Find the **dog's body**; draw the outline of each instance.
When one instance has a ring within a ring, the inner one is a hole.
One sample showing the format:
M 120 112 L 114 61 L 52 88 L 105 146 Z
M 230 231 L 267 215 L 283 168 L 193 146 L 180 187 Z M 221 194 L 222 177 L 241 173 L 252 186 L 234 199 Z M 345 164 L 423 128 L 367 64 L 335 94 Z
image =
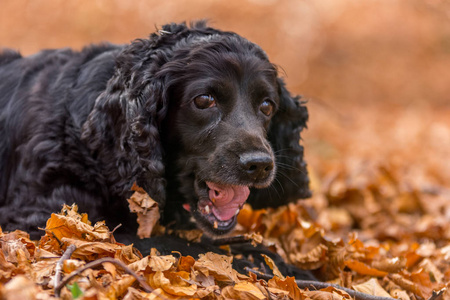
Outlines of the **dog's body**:
M 163 222 L 185 224 L 192 215 L 199 226 L 214 234 L 228 233 L 234 226 L 239 209 L 247 199 L 255 207 L 279 206 L 309 195 L 306 167 L 303 161 L 303 149 L 299 144 L 299 135 L 307 119 L 306 108 L 288 93 L 273 66 L 259 47 L 233 33 L 218 31 L 198 22 L 190 28 L 182 24 L 170 24 L 146 40 L 138 40 L 127 46 L 103 45 L 91 46 L 79 52 L 68 50 L 49 50 L 24 58 L 14 51 L 5 51 L 0 56 L 0 224 L 4 230 L 24 229 L 32 233 L 44 225 L 51 212 L 59 211 L 63 203 L 74 202 L 94 220 L 105 219 L 110 227 L 122 223 L 122 230 L 135 234 L 136 220 L 129 212 L 126 199 L 134 182 L 145 189 L 163 210 Z

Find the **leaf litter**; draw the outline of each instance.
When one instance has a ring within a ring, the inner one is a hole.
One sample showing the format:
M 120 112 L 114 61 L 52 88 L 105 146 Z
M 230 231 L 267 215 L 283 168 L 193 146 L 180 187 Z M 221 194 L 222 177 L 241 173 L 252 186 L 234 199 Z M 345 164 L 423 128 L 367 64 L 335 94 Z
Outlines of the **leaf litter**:
M 393 137 L 398 128 L 380 133 L 378 129 L 361 126 L 360 130 L 369 132 L 367 140 L 361 140 L 360 134 L 348 135 L 331 131 L 328 136 L 323 136 L 327 123 L 311 127 L 309 134 L 328 141 L 338 155 L 334 157 L 322 157 L 315 141 L 305 147 L 314 154 L 306 158 L 310 165 L 311 184 L 314 194 L 312 198 L 275 209 L 254 210 L 246 204 L 241 211 L 234 235 L 244 235 L 247 240 L 262 244 L 293 265 L 312 272 L 324 285 L 302 282 L 281 273 L 275 263 L 267 256 L 263 257 L 276 276 L 271 277 L 254 269 L 242 275 L 231 267 L 234 256 L 204 253 L 197 259 L 177 253 L 161 256 L 154 248 L 146 258 L 134 247 L 116 242 L 113 234 L 103 221 L 92 225 L 87 215 L 79 212 L 76 205 L 65 205 L 60 212 L 51 214 L 40 241 L 32 241 L 24 231 L 0 232 L 0 299 L 55 299 L 55 289 L 62 299 L 198 299 L 367 299 L 368 295 L 406 300 L 425 299 L 450 299 L 450 192 L 445 186 L 449 174 L 447 168 L 435 168 L 440 160 L 444 161 L 448 154 L 430 135 L 426 149 L 414 151 L 401 135 Z M 135 193 L 129 200 L 131 210 L 136 212 L 141 237 L 153 236 L 165 231 L 158 221 L 159 214 L 157 205 L 140 187 L 134 187 Z M 426 111 L 415 114 L 389 114 L 404 119 L 399 123 L 423 121 L 425 125 L 417 135 L 424 137 L 432 118 L 440 124 L 440 131 L 450 132 L 450 124 L 444 118 Z M 178 235 L 193 241 L 199 239 L 201 231 L 178 231 Z M 382 151 L 373 145 L 381 137 L 391 143 Z M 75 247 L 69 258 L 61 260 L 71 244 Z M 413 165 L 409 163 L 414 156 L 421 160 Z M 361 124 L 369 117 L 360 112 Z M 363 143 L 357 151 L 349 146 Z M 332 140 L 336 136 L 349 141 Z M 56 272 L 64 286 L 56 280 Z

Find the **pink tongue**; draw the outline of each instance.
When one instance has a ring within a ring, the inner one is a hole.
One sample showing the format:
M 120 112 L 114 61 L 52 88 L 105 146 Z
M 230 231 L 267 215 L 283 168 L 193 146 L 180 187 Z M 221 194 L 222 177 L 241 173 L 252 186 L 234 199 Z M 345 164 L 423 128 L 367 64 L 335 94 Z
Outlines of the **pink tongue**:
M 240 209 L 247 199 L 250 193 L 249 188 L 244 186 L 221 185 L 214 183 L 210 182 L 206 182 L 206 183 L 210 189 L 209 192 L 209 197 L 213 204 L 212 211 L 213 213 L 219 220 L 224 221 L 231 219 L 236 213 Z

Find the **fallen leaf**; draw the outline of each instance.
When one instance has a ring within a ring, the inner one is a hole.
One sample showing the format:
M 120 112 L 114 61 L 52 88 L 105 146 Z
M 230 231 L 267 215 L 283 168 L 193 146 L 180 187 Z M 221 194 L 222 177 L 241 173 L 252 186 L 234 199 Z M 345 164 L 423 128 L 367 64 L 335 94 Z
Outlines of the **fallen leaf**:
M 325 291 L 305 291 L 304 293 L 305 297 L 307 297 L 314 300 L 338 300 L 349 299 L 351 298 L 347 298 L 339 294 Z
M 70 206 L 65 205 L 59 214 L 51 214 L 51 217 L 47 220 L 46 229 L 45 227 L 46 234 L 41 239 L 40 243 L 45 250 L 52 251 L 58 251 L 60 247 L 59 241 L 65 238 L 75 239 L 87 241 L 105 241 L 110 239 L 110 234 L 109 230 L 105 224 L 105 222 L 99 222 L 93 226 L 91 226 L 86 214 L 81 215 L 77 213 L 78 208 L 75 204 Z
M 152 270 L 156 272 L 159 271 L 164 271 L 168 270 L 173 267 L 176 261 L 175 257 L 171 255 L 167 255 L 165 256 L 150 256 L 148 265 L 149 265 Z
M 371 266 L 372 268 L 390 273 L 397 273 L 406 268 L 406 264 L 407 260 L 405 257 L 397 257 L 393 258 L 381 258 L 377 260 L 372 261 Z
M 3 291 L 2 291 L 4 299 L 9 300 L 15 300 L 34 299 L 39 292 L 40 294 L 40 290 L 34 282 L 23 275 L 18 275 L 6 284 L 5 285 Z
M 195 263 L 193 268 L 201 272 L 206 276 L 213 275 L 218 281 L 231 282 L 238 282 L 237 272 L 233 269 L 231 264 L 234 258 L 230 256 L 220 255 L 212 252 L 208 252 L 205 254 L 200 254 L 198 259 Z
M 324 244 L 319 244 L 314 248 L 307 253 L 304 254 L 300 253 L 290 253 L 289 256 L 290 261 L 297 266 L 302 269 L 308 270 L 317 269 L 322 266 L 326 263 L 325 256 L 326 258 L 326 253 L 328 249 Z
M 346 266 L 356 272 L 363 275 L 366 275 L 378 277 L 383 277 L 389 274 L 386 272 L 375 269 L 362 262 L 354 260 L 346 260 L 345 263 Z
M 189 273 L 183 271 L 177 272 L 168 272 L 156 271 L 155 273 L 149 276 L 149 281 L 150 285 L 154 288 L 161 288 L 165 292 L 171 295 L 180 296 L 193 296 L 197 291 L 197 286 L 194 284 L 190 284 L 180 278 L 189 279 Z
M 268 256 L 264 254 L 260 254 L 263 256 L 266 263 L 270 268 L 273 272 L 274 275 L 280 277 L 282 279 L 284 279 L 285 278 L 282 273 L 281 273 L 273 260 Z
M 258 287 L 248 282 L 240 282 L 233 286 L 226 286 L 222 291 L 221 295 L 226 299 L 233 299 L 254 300 L 259 300 L 266 299 L 266 296 L 260 291 Z
M 388 292 L 384 290 L 378 282 L 378 280 L 374 278 L 371 278 L 371 279 L 363 283 L 357 285 L 353 285 L 352 288 L 357 291 L 367 294 L 382 297 L 391 297 L 391 296 Z
M 289 297 L 292 299 L 304 299 L 305 295 L 303 291 L 299 288 L 296 282 L 294 277 L 278 278 L 280 277 L 274 277 L 268 281 L 268 286 L 274 288 L 280 289 L 288 292 Z
M 157 202 L 152 199 L 143 189 L 139 187 L 134 183 L 131 189 L 134 193 L 128 200 L 130 211 L 137 214 L 137 221 L 139 225 L 138 229 L 137 234 L 140 238 L 149 238 L 154 228 L 160 217 L 159 207 Z

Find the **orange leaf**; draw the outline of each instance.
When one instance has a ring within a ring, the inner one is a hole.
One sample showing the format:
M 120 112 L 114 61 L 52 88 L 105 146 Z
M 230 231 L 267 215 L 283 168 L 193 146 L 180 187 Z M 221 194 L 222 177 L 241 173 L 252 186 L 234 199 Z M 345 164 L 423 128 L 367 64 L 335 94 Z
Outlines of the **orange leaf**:
M 260 300 L 267 299 L 265 295 L 260 291 L 260 289 L 253 284 L 248 282 L 240 282 L 233 286 L 226 286 L 222 291 L 222 295 L 225 299 L 229 299 Z
M 378 280 L 374 278 L 371 278 L 371 279 L 363 283 L 356 285 L 353 286 L 353 289 L 360 292 L 371 295 L 383 297 L 391 297 L 391 295 L 385 290 L 381 286 L 378 282 Z
M 378 270 L 367 265 L 361 262 L 354 260 L 347 260 L 346 262 L 345 260 L 345 265 L 354 271 L 360 274 L 378 277 L 382 277 L 387 275 L 389 273 L 382 271 Z
M 134 183 L 131 189 L 136 192 L 128 199 L 129 207 L 130 211 L 137 214 L 137 221 L 139 225 L 138 229 L 137 234 L 140 238 L 146 238 L 150 237 L 153 229 L 160 217 L 159 207 L 157 202 L 152 199 L 143 189 L 139 187 Z
M 218 281 L 231 282 L 238 282 L 237 272 L 232 268 L 231 264 L 234 258 L 230 256 L 220 255 L 215 253 L 209 252 L 208 253 L 199 255 L 200 258 L 195 262 L 194 267 L 195 269 L 200 271 L 206 276 L 213 275 Z
M 283 290 L 288 292 L 291 299 L 301 299 L 305 298 L 305 296 L 303 292 L 298 286 L 296 282 L 294 277 L 287 277 L 283 279 L 280 278 L 275 276 L 271 279 L 268 282 L 269 287 L 276 288 Z
M 264 254 L 260 254 L 264 257 L 266 263 L 270 268 L 273 272 L 274 275 L 279 277 L 283 279 L 285 278 L 282 273 L 281 273 L 273 260 L 268 256 Z

